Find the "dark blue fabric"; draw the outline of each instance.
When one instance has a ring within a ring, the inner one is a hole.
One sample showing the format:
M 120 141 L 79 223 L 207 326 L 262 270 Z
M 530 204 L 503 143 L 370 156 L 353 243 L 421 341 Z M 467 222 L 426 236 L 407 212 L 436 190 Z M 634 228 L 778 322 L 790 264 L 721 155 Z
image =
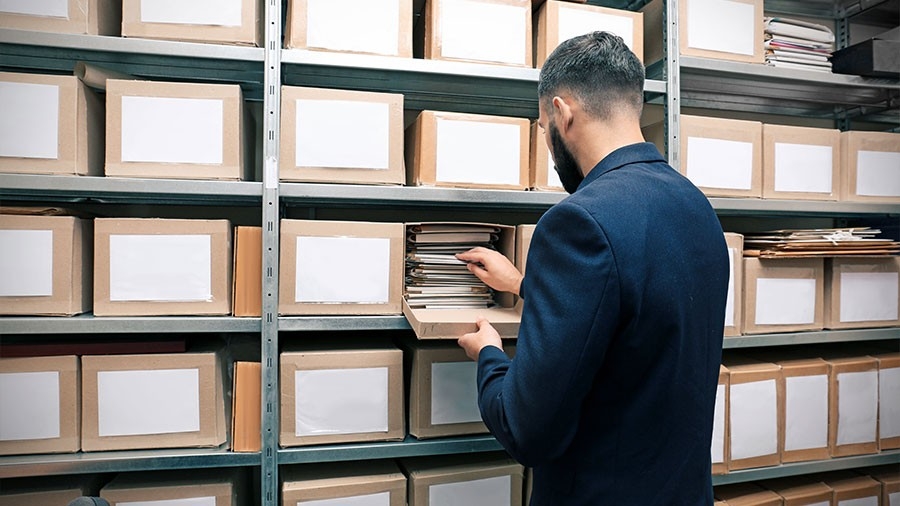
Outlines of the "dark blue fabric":
M 573 194 L 547 211 L 536 226 L 527 259 L 527 268 L 521 292 L 525 299 L 514 361 L 510 361 L 497 347 L 485 347 L 478 360 L 479 403 L 484 421 L 505 449 L 522 464 L 535 468 L 531 506 L 599 506 L 712 505 L 710 447 L 715 397 L 721 354 L 729 263 L 721 225 L 704 194 L 668 165 L 653 144 L 640 143 L 618 149 L 599 162 Z

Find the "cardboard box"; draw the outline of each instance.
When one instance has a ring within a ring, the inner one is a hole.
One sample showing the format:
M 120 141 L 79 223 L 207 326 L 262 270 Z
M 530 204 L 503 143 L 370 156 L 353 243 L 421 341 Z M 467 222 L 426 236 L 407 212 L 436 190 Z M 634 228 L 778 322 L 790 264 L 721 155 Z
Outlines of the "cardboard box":
M 854 132 L 841 132 L 841 151 L 843 159 L 842 167 L 841 200 L 864 202 L 900 203 L 900 138 L 900 134 L 884 132 Z
M 523 224 L 516 227 L 516 237 L 515 242 L 516 250 L 514 264 L 521 273 L 524 274 L 526 269 L 528 252 L 529 252 L 531 242 L 536 226 L 531 224 Z
M 208 470 L 173 471 L 146 473 L 121 473 L 101 490 L 100 497 L 107 500 L 111 506 L 125 506 L 136 504 L 196 505 L 235 506 L 247 503 L 251 499 L 242 497 L 239 493 L 241 480 L 234 471 Z
M 111 450 L 192 447 L 216 447 L 225 443 L 229 429 L 226 420 L 222 363 L 216 352 L 194 352 L 192 353 L 103 356 L 82 356 L 82 448 L 85 452 Z
M 560 43 L 571 38 L 595 31 L 606 31 L 622 37 L 626 45 L 643 61 L 644 27 L 642 13 L 625 10 L 607 8 L 593 5 L 582 5 L 552 0 L 547 0 L 538 10 L 535 19 L 535 67 L 540 68 L 546 59 Z
M 900 398 L 897 394 L 900 390 L 900 353 L 889 353 L 875 356 L 879 367 L 879 407 L 878 412 L 879 446 L 880 450 L 900 449 Z
M 287 21 L 285 27 L 285 46 L 289 48 L 376 54 L 409 58 L 413 56 L 412 44 L 413 32 L 413 10 L 412 0 L 354 0 L 338 2 L 331 0 L 289 0 L 287 7 Z
M 817 475 L 810 476 L 797 477 L 775 480 L 771 480 L 761 483 L 764 487 L 780 495 L 784 501 L 784 506 L 830 506 L 834 491 L 827 485 L 819 480 Z
M 234 377 L 232 395 L 232 421 L 231 432 L 232 452 L 259 452 L 261 448 L 261 362 L 236 361 L 234 365 Z
M 281 355 L 281 425 L 280 444 L 285 447 L 336 443 L 401 440 L 405 435 L 403 373 L 403 352 L 393 347 L 362 347 L 354 349 L 323 349 L 309 346 L 301 350 L 284 351 Z
M 724 337 L 740 336 L 742 332 L 743 294 L 743 235 L 725 232 L 725 240 L 729 254 L 730 274 L 726 304 Z
M 729 415 L 729 471 L 758 467 L 774 466 L 781 464 L 781 450 L 783 446 L 784 426 L 784 418 L 781 408 L 784 404 L 784 382 L 780 366 L 772 363 L 757 362 L 749 360 L 735 360 L 724 363 L 729 371 L 728 411 Z
M 802 259 L 772 259 L 744 258 L 744 299 L 743 334 L 750 334 L 786 332 L 823 329 L 824 321 L 824 263 L 822 258 Z
M 720 366 L 716 396 L 713 423 L 713 431 L 711 449 L 712 475 L 719 475 L 728 474 L 728 453 L 730 449 L 729 438 L 729 404 L 728 399 L 730 387 L 730 371 L 724 366 Z
M 833 499 L 833 504 L 840 506 L 879 506 L 882 490 L 879 482 L 870 477 L 857 475 L 848 472 L 846 473 L 837 473 L 833 475 L 826 475 L 825 480 L 826 485 L 830 486 L 834 492 Z
M 264 17 L 263 2 L 259 0 L 193 0 L 190 8 L 182 4 L 143 0 L 122 0 L 122 37 L 129 37 L 215 43 L 221 44 L 261 46 L 263 38 L 263 21 Z
M 708 196 L 721 197 L 747 197 L 760 198 L 762 194 L 762 122 L 681 115 L 680 124 L 682 162 L 679 171 L 687 177 Z
M 104 132 L 104 104 L 99 95 L 74 76 L 47 75 L 0 72 L 0 110 L 5 111 L 0 117 L 0 131 L 5 132 L 0 138 L 0 173 L 80 175 L 101 175 L 103 170 Z M 0 15 L 0 20 L 6 20 L 15 16 Z
M 524 190 L 528 187 L 529 173 L 529 123 L 528 119 L 445 112 L 422 111 L 414 123 L 406 131 L 407 184 L 417 186 L 427 186 Z
M 102 479 L 99 475 L 57 475 L 49 477 L 48 476 L 7 479 L 4 480 L 2 489 L 0 489 L 0 506 L 68 506 L 70 502 L 82 496 L 96 496 L 99 490 Z
M 408 496 L 409 506 L 436 506 L 444 504 L 459 504 L 505 506 L 518 506 L 522 504 L 524 468 L 513 460 L 495 458 L 487 460 L 483 457 L 477 460 L 470 458 L 453 458 L 453 456 L 402 461 L 402 465 L 408 477 Z
M 832 458 L 865 454 L 878 453 L 878 361 L 870 356 L 853 357 L 825 358 L 829 364 L 829 443 Z
M 666 150 L 666 136 L 665 123 L 661 122 L 655 122 L 641 126 L 641 132 L 645 140 L 653 144 L 662 155 L 668 159 L 668 154 Z
M 95 220 L 94 265 L 94 315 L 99 316 L 183 315 L 227 315 L 231 313 L 232 267 L 231 224 L 226 220 L 198 220 L 118 218 L 99 218 Z
M 826 261 L 825 308 L 825 328 L 833 329 L 900 326 L 900 256 L 874 258 L 831 258 Z
M 549 191 L 565 191 L 560 180 L 556 170 L 554 161 L 551 155 L 544 135 L 536 120 L 531 127 L 531 141 L 529 161 L 529 180 L 528 187 L 534 190 Z
M 42 357 L 0 359 L 0 455 L 59 453 L 77 452 L 80 448 L 80 378 L 78 357 L 74 356 Z
M 281 222 L 280 277 L 279 314 L 289 315 L 331 314 L 335 315 L 400 314 L 404 274 L 405 246 L 403 225 L 398 223 L 295 220 L 286 219 Z
M 763 198 L 776 198 L 798 200 L 838 200 L 840 193 L 840 130 L 763 124 Z
M 260 317 L 262 313 L 262 227 L 237 226 L 234 230 L 233 279 L 234 280 L 232 301 L 233 313 L 235 317 Z
M 831 59 L 833 72 L 835 73 L 895 79 L 900 75 L 900 58 L 896 55 L 900 54 L 900 30 L 895 26 L 894 28 L 875 37 L 838 50 L 834 52 Z
M 820 358 L 813 359 L 792 359 L 779 361 L 784 379 L 785 385 L 784 403 L 781 409 L 784 414 L 784 445 L 782 455 L 782 463 L 830 459 L 828 438 L 829 420 L 829 364 Z
M 121 15 L 121 3 L 114 0 L 67 0 L 50 2 L 29 0 L 20 2 L 5 2 L 0 8 L 0 28 L 8 28 L 31 31 L 93 35 L 103 35 L 118 36 L 120 31 Z
M 731 485 L 717 487 L 714 492 L 716 499 L 723 500 L 727 506 L 783 506 L 782 498 L 776 493 L 770 490 L 767 490 L 753 483 L 740 483 Z
M 240 86 L 233 85 L 118 80 L 107 80 L 106 102 L 106 176 L 154 178 L 238 180 L 249 177 L 254 164 L 249 161 L 249 129 L 245 128 L 244 107 Z
M 406 478 L 393 462 L 343 462 L 330 464 L 310 466 L 291 466 L 282 468 L 282 506 L 291 506 L 307 504 L 326 505 L 353 504 L 361 506 L 366 505 L 406 506 Z
M 4 245 L 0 253 L 0 315 L 73 315 L 91 310 L 92 285 L 91 274 L 93 256 L 92 252 L 93 242 L 91 237 L 93 225 L 91 221 L 68 216 L 0 215 L 0 244 Z
M 530 0 L 474 0 L 462 2 L 451 0 L 426 0 L 424 12 L 415 30 L 425 34 L 415 36 L 416 45 L 424 42 L 424 48 L 415 48 L 416 57 L 422 56 L 426 59 L 463 61 L 496 64 L 531 68 L 533 64 L 532 31 L 532 13 Z
M 865 471 L 874 479 L 881 483 L 882 493 L 880 506 L 897 506 L 900 502 L 900 474 L 896 466 L 884 466 L 877 468 L 866 469 Z
M 403 184 L 405 180 L 404 155 L 404 144 L 403 94 L 396 94 L 282 86 L 282 98 L 281 131 L 279 178 L 286 181 L 375 184 Z M 347 149 L 348 141 L 353 143 L 353 149 Z

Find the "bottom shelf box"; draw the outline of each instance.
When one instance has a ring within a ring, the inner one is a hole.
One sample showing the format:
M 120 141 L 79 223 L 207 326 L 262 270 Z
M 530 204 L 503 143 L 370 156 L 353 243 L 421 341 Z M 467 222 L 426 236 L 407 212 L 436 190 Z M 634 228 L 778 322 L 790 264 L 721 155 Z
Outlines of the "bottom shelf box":
M 162 505 L 169 506 L 239 506 L 247 503 L 249 498 L 240 499 L 239 491 L 241 487 L 238 472 L 215 470 L 193 470 L 189 473 L 177 471 L 120 474 L 100 490 L 100 497 L 109 502 L 110 506 Z
M 282 506 L 306 505 L 313 506 L 405 506 L 407 481 L 396 465 L 392 463 L 351 462 L 347 463 L 287 467 L 282 472 Z
M 452 456 L 409 460 L 402 463 L 408 477 L 408 494 L 409 506 L 437 506 L 451 504 L 465 504 L 471 506 L 520 506 L 523 502 L 524 468 L 514 461 L 507 459 L 477 460 L 460 456 Z

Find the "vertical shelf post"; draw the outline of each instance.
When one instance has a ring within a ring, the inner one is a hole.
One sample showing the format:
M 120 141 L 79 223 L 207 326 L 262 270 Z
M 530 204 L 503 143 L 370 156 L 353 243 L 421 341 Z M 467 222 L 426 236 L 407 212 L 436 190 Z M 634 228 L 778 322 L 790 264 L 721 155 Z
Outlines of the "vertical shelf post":
M 665 42 L 664 53 L 665 62 L 664 71 L 664 77 L 666 81 L 666 104 L 664 112 L 666 147 L 668 162 L 675 170 L 680 170 L 680 55 L 679 26 L 678 22 L 679 10 L 678 0 L 664 0 L 663 17 L 663 37 Z

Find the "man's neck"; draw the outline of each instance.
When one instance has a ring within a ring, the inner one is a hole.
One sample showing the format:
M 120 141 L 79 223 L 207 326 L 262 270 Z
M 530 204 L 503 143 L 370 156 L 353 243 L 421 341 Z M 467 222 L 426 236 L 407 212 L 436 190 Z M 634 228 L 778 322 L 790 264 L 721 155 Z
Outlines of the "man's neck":
M 573 144 L 579 148 L 573 153 L 582 171 L 585 176 L 601 161 L 614 151 L 628 145 L 645 142 L 638 122 L 632 120 L 621 120 L 623 121 L 595 122 L 585 125 L 581 132 L 583 134 Z

